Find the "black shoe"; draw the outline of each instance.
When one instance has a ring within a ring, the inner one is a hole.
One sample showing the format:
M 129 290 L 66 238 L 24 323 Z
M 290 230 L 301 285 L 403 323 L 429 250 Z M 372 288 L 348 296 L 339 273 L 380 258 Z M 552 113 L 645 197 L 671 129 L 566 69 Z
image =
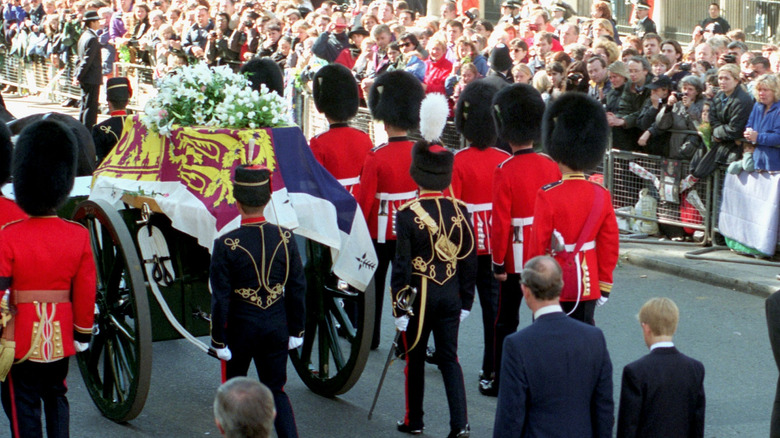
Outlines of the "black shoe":
M 435 365 L 439 365 L 439 359 L 436 353 L 435 347 L 430 347 L 430 346 L 426 348 L 425 362 Z
M 422 434 L 424 427 L 414 428 L 406 424 L 402 420 L 397 422 L 397 431 L 413 435 L 417 435 Z
M 481 394 L 486 396 L 497 397 L 498 393 L 498 386 L 495 381 L 491 379 L 489 380 L 479 380 L 479 391 Z
M 469 425 L 466 425 L 465 428 L 459 430 L 455 430 L 451 431 L 447 438 L 469 438 L 470 436 L 470 429 Z

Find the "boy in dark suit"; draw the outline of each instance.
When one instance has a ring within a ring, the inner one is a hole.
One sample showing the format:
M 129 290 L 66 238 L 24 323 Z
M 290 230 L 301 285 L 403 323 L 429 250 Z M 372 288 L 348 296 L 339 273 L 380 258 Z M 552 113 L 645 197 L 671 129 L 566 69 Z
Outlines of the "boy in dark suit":
M 651 350 L 650 354 L 626 366 L 623 371 L 617 437 L 703 437 L 705 416 L 704 369 L 702 363 L 679 352 L 672 342 L 679 318 L 679 310 L 673 301 L 667 298 L 653 298 L 642 306 L 638 316 L 646 344 Z

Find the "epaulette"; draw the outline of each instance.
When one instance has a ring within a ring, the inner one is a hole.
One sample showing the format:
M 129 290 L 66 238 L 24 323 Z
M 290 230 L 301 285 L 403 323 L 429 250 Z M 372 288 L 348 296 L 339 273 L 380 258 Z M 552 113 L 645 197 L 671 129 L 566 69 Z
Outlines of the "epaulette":
M 411 200 L 410 200 L 403 204 L 399 207 L 398 206 L 397 211 L 401 211 L 406 209 L 410 207 L 413 203 L 417 202 L 421 199 L 417 198 L 416 198 Z
M 505 165 L 505 164 L 514 158 L 513 154 L 512 156 L 511 154 L 506 160 L 502 162 L 496 167 L 501 168 Z
M 563 183 L 562 179 L 557 181 L 553 182 L 546 185 L 542 187 L 542 190 L 547 191 Z
M 376 152 L 380 150 L 380 149 L 385 147 L 388 146 L 389 143 L 383 143 L 383 144 L 376 146 L 370 151 L 372 152 Z
M 16 219 L 18 220 L 14 220 L 5 224 L 0 227 L 0 229 L 4 229 L 9 226 L 15 224 L 22 222 L 25 219 Z

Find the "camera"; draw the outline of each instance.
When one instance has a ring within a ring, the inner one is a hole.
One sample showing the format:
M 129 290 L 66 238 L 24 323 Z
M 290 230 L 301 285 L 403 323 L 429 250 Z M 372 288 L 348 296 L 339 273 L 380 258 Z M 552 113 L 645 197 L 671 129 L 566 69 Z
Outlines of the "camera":
M 467 11 L 463 14 L 471 21 L 473 21 L 477 19 L 477 16 L 473 13 L 469 11 Z
M 682 92 L 673 92 L 672 94 L 674 95 L 677 101 L 682 101 L 682 100 L 684 96 Z
M 333 11 L 345 13 L 348 9 L 348 6 L 346 5 L 337 5 L 332 7 Z
M 679 67 L 680 70 L 683 71 L 691 71 L 692 67 L 693 66 L 689 63 L 681 63 Z

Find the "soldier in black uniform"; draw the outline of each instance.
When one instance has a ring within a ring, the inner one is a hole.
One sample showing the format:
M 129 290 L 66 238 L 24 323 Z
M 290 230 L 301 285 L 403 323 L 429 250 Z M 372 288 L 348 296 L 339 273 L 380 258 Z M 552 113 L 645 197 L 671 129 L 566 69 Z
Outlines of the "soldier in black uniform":
M 273 392 L 277 413 L 274 426 L 279 437 L 298 437 L 290 400 L 283 389 L 286 379 L 288 349 L 298 348 L 302 343 L 305 315 L 304 302 L 306 285 L 301 259 L 291 231 L 267 222 L 262 214 L 271 196 L 270 171 L 263 166 L 241 166 L 236 168 L 233 188 L 233 192 L 241 218 L 241 227 L 216 239 L 214 243 L 210 271 L 210 279 L 212 290 L 212 313 L 211 328 L 212 344 L 219 358 L 226 361 L 225 372 L 227 379 L 237 376 L 246 376 L 250 363 L 253 359 L 260 379 Z
M 129 80 L 123 77 L 116 77 L 107 80 L 106 96 L 110 113 L 110 118 L 92 127 L 92 135 L 97 156 L 96 162 L 98 166 L 103 160 L 113 149 L 121 136 L 124 123 L 127 116 L 126 108 L 130 97 L 132 96 L 132 91 Z
M 443 376 L 450 413 L 450 437 L 464 438 L 469 436 L 465 390 L 462 371 L 457 355 L 458 332 L 460 323 L 469 313 L 474 300 L 477 261 L 473 233 L 466 204 L 453 198 L 445 197 L 442 192 L 451 182 L 454 155 L 440 145 L 421 141 L 414 145 L 410 174 L 419 187 L 419 197 L 401 206 L 396 215 L 397 246 L 395 258 L 392 264 L 391 290 L 396 327 L 403 332 L 401 350 L 406 355 L 406 416 L 397 425 L 399 431 L 419 435 L 423 429 L 423 409 L 425 350 L 430 334 L 434 336 L 439 368 Z M 399 305 L 411 286 L 419 291 L 413 306 L 413 317 L 408 317 Z

